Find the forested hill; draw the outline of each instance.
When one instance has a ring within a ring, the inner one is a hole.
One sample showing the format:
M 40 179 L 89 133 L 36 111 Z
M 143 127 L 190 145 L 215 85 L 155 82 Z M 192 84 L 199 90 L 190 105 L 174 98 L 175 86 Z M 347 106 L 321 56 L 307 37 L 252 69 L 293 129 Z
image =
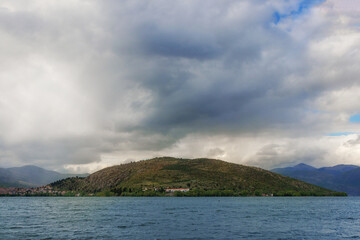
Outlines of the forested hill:
M 106 193 L 112 195 L 160 195 L 165 194 L 163 189 L 172 188 L 188 188 L 191 190 L 183 195 L 242 195 L 246 196 L 251 195 L 287 195 L 291 196 L 312 195 L 318 196 L 331 195 L 342 195 L 342 194 L 300 181 L 258 168 L 241 165 L 213 159 L 183 159 L 167 157 L 162 157 L 109 167 L 94 173 L 85 178 L 70 178 L 52 183 L 51 186 L 56 189 L 67 190 L 88 193 Z

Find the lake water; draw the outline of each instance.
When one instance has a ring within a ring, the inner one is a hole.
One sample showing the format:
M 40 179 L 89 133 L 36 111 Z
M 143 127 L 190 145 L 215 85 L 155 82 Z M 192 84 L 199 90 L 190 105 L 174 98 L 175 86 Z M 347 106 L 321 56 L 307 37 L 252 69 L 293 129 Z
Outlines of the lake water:
M 243 239 L 333 239 L 360 238 L 360 197 L 334 198 L 317 197 L 289 198 L 263 198 L 259 197 L 227 198 L 118 198 L 60 198 L 12 197 L 0 199 L 0 239 Z

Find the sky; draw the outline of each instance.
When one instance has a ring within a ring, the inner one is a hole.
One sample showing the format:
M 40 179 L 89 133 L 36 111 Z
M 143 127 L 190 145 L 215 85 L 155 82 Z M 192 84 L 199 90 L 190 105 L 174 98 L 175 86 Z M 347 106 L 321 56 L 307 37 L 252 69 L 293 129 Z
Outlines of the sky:
M 80 1 L 74 0 L 20 1 L 4 0 L 0 5 L 0 167 L 10 167 L 30 164 L 62 172 L 92 172 L 108 166 L 161 156 L 192 158 L 208 157 L 268 169 L 305 163 L 318 167 L 340 164 L 360 164 L 360 1 L 356 0 L 237 0 L 178 0 Z

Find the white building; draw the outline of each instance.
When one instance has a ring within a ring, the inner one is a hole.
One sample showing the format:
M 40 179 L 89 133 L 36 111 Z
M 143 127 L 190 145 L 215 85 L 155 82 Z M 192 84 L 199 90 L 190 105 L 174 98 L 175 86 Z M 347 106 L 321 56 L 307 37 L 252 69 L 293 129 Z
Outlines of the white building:
M 169 192 L 174 192 L 178 191 L 183 192 L 187 192 L 191 189 L 187 188 L 168 188 L 164 191 Z

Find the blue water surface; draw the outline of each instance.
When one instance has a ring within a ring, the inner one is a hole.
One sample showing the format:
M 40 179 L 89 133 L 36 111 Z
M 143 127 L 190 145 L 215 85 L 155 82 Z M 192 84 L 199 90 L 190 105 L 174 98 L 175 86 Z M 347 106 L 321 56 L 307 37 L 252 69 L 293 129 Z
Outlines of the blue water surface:
M 259 197 L 217 198 L 213 197 L 185 198 L 140 198 L 120 197 L 106 198 L 88 197 L 69 198 L 63 197 L 2 197 L 0 201 L 0 239 L 344 239 L 349 238 L 356 239 L 360 238 L 360 197 L 301 197 L 281 198 Z

